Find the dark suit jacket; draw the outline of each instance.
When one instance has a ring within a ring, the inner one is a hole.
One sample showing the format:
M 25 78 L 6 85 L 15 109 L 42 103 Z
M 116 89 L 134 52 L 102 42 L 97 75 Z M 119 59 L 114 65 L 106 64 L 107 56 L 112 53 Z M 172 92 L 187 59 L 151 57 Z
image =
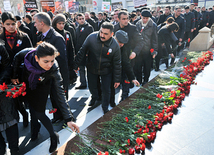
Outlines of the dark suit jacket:
M 95 31 L 99 31 L 103 22 L 106 22 L 103 20 L 99 23 L 99 21 L 98 21 L 95 23 Z M 99 24 L 98 23 L 99 23 Z

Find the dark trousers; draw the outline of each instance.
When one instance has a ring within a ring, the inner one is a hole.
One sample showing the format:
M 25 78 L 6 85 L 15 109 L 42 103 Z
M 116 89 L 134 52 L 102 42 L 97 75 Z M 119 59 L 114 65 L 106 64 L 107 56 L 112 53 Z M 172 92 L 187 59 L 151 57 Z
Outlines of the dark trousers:
M 142 84 L 142 73 L 144 73 L 144 82 L 148 82 L 150 75 L 152 63 L 152 59 L 153 61 L 150 51 L 146 51 L 148 52 L 143 52 L 143 54 L 139 55 L 136 59 L 135 65 L 134 68 L 134 72 L 136 77 L 140 84 Z M 142 69 L 143 66 L 143 71 Z
M 18 125 L 16 124 L 10 127 L 5 130 L 6 135 L 9 146 L 9 147 L 11 154 L 12 155 L 17 155 L 19 154 L 18 139 L 19 141 Z M 1 131 L 0 133 L 0 155 L 4 155 L 6 152 L 6 144 L 3 136 L 2 135 Z
M 86 75 L 85 66 L 79 66 L 80 70 L 79 69 L 80 79 L 81 86 L 87 86 L 86 79 Z
M 105 110 L 103 111 L 108 110 L 108 108 L 110 100 L 110 90 L 111 92 L 110 86 L 111 88 L 112 73 L 110 73 L 106 75 L 100 75 L 94 74 L 88 71 L 87 72 L 88 84 L 89 90 L 92 96 L 92 101 L 95 101 L 99 99 L 98 86 L 98 80 L 100 76 L 101 82 L 102 99 L 102 109 Z
M 123 71 L 122 74 L 121 78 L 122 77 L 121 79 L 122 81 L 121 80 L 122 92 L 121 101 L 126 99 L 127 98 L 129 93 L 130 83 L 128 83 L 128 79 L 125 73 Z M 111 95 L 110 100 L 110 104 L 114 105 L 115 101 L 115 91 L 113 77 L 112 75 L 111 89 L 111 93 L 110 97 Z
M 48 131 L 51 137 L 52 136 L 54 135 L 54 132 L 52 124 L 50 120 L 45 113 L 45 111 L 43 112 L 38 112 L 33 108 L 30 106 L 29 106 L 31 118 L 31 132 L 35 132 L 39 131 L 39 124 L 38 120 L 40 120 L 40 121 Z
M 163 61 L 166 65 L 167 68 L 168 66 L 168 55 L 169 55 L 165 47 L 166 46 L 161 46 L 161 44 L 158 44 L 158 53 L 156 57 L 155 56 L 155 61 L 156 69 L 159 70 L 160 61 L 161 57 Z
M 185 32 L 184 36 L 184 40 L 188 40 L 190 37 L 190 41 L 192 41 L 192 37 L 193 33 L 190 31 L 186 32 Z M 188 41 L 186 46 L 189 47 L 190 42 L 189 44 Z

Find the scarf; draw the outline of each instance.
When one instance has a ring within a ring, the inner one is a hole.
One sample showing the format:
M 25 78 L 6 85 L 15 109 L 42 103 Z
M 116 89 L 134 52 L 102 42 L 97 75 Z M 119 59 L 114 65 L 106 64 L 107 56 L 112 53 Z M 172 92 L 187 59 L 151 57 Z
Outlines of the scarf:
M 17 30 L 13 33 L 8 32 L 5 28 L 5 35 L 7 42 L 11 48 L 12 50 L 13 48 L 16 37 L 17 33 Z
M 28 77 L 29 87 L 30 88 L 32 89 L 30 90 L 36 89 L 37 84 L 39 80 L 39 78 L 41 74 L 46 72 L 46 70 L 45 70 L 39 66 L 39 65 L 36 61 L 34 55 L 35 57 L 35 51 L 37 50 L 33 50 L 29 52 L 28 52 L 25 57 L 24 59 L 24 63 L 27 69 L 27 70 L 31 72 L 30 76 Z

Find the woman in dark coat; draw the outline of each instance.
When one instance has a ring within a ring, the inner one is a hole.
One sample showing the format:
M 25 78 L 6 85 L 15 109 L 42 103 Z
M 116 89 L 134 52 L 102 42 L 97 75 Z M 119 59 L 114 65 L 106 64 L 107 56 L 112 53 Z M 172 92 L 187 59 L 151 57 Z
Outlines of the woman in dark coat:
M 73 69 L 73 65 L 74 59 L 75 50 L 73 41 L 73 37 L 70 32 L 64 29 L 66 20 L 65 16 L 62 14 L 58 14 L 58 16 L 57 14 L 52 22 L 52 26 L 56 31 L 62 35 L 65 40 L 66 44 L 67 57 L 68 61 L 68 65 L 70 74 L 69 73 L 69 77 L 71 82 L 72 80 L 77 78 L 76 74 Z
M 173 33 L 179 30 L 179 27 L 177 23 L 174 23 L 167 25 L 161 28 L 158 32 L 158 53 L 156 57 L 155 56 L 156 65 L 156 69 L 154 70 L 159 71 L 159 66 L 160 60 L 162 57 L 165 64 L 166 64 L 166 68 L 168 68 L 168 57 L 170 53 L 172 59 L 173 57 L 174 59 L 174 53 L 173 55 L 172 50 L 170 46 L 171 44 L 171 40 L 173 39 L 172 37 L 172 33 Z
M 52 22 L 52 26 L 56 31 L 62 35 L 65 40 L 66 46 L 67 56 L 69 72 L 69 78 L 71 82 L 75 79 L 77 78 L 77 76 L 75 72 L 73 67 L 74 59 L 75 50 L 74 47 L 72 37 L 69 31 L 66 31 L 64 28 L 66 20 L 65 16 L 62 14 L 57 14 Z M 60 110 L 59 110 L 55 113 L 54 114 L 54 120 L 53 118 L 52 123 L 54 123 L 58 118 L 62 118 L 62 115 Z M 54 109 L 55 108 L 58 108 L 57 105 L 53 104 Z M 66 90 L 66 95 L 68 98 L 68 90 Z
M 23 50 L 16 54 L 14 58 L 13 68 L 12 81 L 15 84 L 19 83 L 19 80 L 17 78 L 18 68 L 24 60 L 24 69 L 23 78 L 26 85 L 26 98 L 29 104 L 31 116 L 31 122 L 34 126 L 32 130 L 32 135 L 33 140 L 37 139 L 39 130 L 41 126 L 38 120 L 43 124 L 48 131 L 50 135 L 51 140 L 51 144 L 49 149 L 49 153 L 55 151 L 57 147 L 57 143 L 59 142 L 59 136 L 55 131 L 54 133 L 53 127 L 50 120 L 45 113 L 46 105 L 49 93 L 50 93 L 51 83 L 53 83 L 57 93 L 57 97 L 59 100 L 58 106 L 60 111 L 61 111 L 65 121 L 66 121 L 68 126 L 74 131 L 75 130 L 79 131 L 79 127 L 71 120 L 74 120 L 73 116 L 69 108 L 66 103 L 66 100 L 64 96 L 64 91 L 62 83 L 62 78 L 59 69 L 58 65 L 55 59 L 58 53 L 55 47 L 48 43 L 43 42 L 35 49 L 27 49 Z
M 14 57 L 16 53 L 17 53 L 23 49 L 30 47 L 32 47 L 32 44 L 27 34 L 26 34 L 18 30 L 16 26 L 16 21 L 15 17 L 12 13 L 8 12 L 3 12 L 2 17 L 1 15 L 3 26 L 3 31 L 0 35 L 0 43 L 1 41 L 4 45 L 9 55 L 10 59 L 9 60 L 11 64 L 12 62 Z M 23 104 L 20 100 L 20 98 L 16 98 L 15 102 L 17 102 L 18 109 L 22 115 L 23 117 L 23 126 L 26 127 L 28 126 L 28 114 Z
M 19 138 L 18 131 L 18 125 L 19 117 L 18 112 L 15 106 L 14 99 L 12 98 L 6 97 L 6 95 L 7 94 L 3 93 L 1 94 L 0 95 L 0 154 L 3 155 L 6 153 L 6 143 L 3 137 L 1 132 L 5 131 L 11 154 L 12 155 L 17 155 L 19 154 L 18 139 Z M 4 47 L 5 46 L 0 45 L 0 55 L 1 59 L 0 68 L 0 84 L 2 84 L 10 79 L 10 75 L 8 73 L 8 69 L 10 65 L 10 60 L 9 55 Z

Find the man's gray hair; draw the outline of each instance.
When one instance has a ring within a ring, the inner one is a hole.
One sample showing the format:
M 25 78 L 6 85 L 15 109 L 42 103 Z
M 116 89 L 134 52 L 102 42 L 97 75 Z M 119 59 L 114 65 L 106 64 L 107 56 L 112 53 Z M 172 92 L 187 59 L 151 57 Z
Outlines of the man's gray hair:
M 36 14 L 35 13 L 34 19 L 35 17 L 40 21 L 38 22 L 43 22 L 45 25 L 50 26 L 51 26 L 51 20 L 49 15 L 47 15 L 49 14 L 45 12 L 41 12 Z

